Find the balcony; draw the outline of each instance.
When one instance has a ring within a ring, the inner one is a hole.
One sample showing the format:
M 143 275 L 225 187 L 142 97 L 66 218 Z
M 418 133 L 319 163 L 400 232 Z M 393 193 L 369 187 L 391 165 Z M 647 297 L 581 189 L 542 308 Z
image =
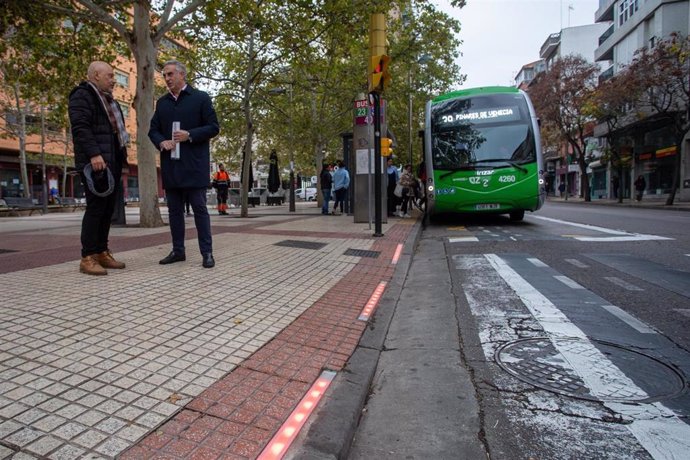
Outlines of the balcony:
M 543 59 L 548 59 L 553 53 L 554 55 L 555 50 L 559 47 L 561 38 L 561 32 L 557 33 L 554 33 L 549 36 L 542 46 L 540 50 L 540 57 Z
M 599 84 L 600 84 L 609 79 L 614 75 L 614 67 L 612 64 L 610 67 L 599 75 L 598 80 Z
M 608 22 L 614 20 L 614 12 L 615 0 L 599 0 L 599 7 L 595 14 L 595 22 Z
M 612 25 L 599 37 L 598 41 L 598 45 L 600 46 L 613 34 L 614 30 L 614 24 L 610 24 Z

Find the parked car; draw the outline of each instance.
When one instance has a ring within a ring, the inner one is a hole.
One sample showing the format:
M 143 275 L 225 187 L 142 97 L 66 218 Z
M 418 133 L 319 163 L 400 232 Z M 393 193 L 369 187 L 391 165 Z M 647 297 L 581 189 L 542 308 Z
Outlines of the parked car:
M 310 187 L 306 188 L 301 188 L 295 189 L 295 196 L 301 200 L 310 201 L 315 201 L 317 192 L 316 188 Z

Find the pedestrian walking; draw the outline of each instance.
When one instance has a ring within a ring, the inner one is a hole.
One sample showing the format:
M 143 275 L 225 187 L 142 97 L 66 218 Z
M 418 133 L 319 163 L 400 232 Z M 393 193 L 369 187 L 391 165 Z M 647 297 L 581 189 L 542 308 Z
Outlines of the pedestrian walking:
M 335 198 L 333 210 L 333 214 L 336 215 L 338 206 L 340 204 L 340 214 L 344 213 L 344 204 L 349 186 L 350 180 L 349 174 L 342 160 L 338 160 L 336 164 L 337 168 L 333 176 L 333 189 L 335 192 Z
M 203 267 L 212 268 L 215 264 L 212 252 L 212 240 L 210 218 L 207 207 L 206 192 L 209 185 L 210 155 L 210 140 L 220 132 L 216 114 L 208 94 L 192 87 L 186 83 L 186 67 L 177 60 L 166 61 L 163 67 L 163 76 L 169 92 L 158 99 L 148 135 L 151 141 L 160 151 L 161 177 L 166 194 L 173 248 L 169 255 L 158 262 L 162 264 L 169 264 L 186 260 L 184 241 L 185 237 L 185 226 L 183 210 L 183 195 L 187 192 L 194 215 Z
M 404 168 L 399 180 L 399 184 L 403 187 L 401 202 L 401 209 L 398 216 L 405 218 L 409 218 L 410 216 L 407 209 L 411 210 L 411 201 L 414 196 L 414 190 L 417 185 L 417 181 L 412 172 L 412 164 L 407 164 Z
M 636 201 L 641 201 L 644 191 L 646 187 L 646 183 L 645 179 L 643 175 L 639 175 L 637 179 L 635 180 L 634 185 L 636 192 Z
M 228 215 L 227 208 L 228 192 L 230 183 L 230 179 L 229 175 L 226 171 L 222 163 L 218 165 L 219 170 L 213 176 L 212 186 L 216 189 L 217 203 L 217 207 L 219 215 Z
M 395 194 L 395 189 L 399 179 L 399 171 L 395 166 L 392 158 L 388 158 L 387 163 L 387 168 L 386 172 L 387 176 L 387 202 L 388 216 L 393 216 L 395 215 L 398 203 L 398 198 Z
M 558 189 L 559 191 L 560 197 L 563 197 L 566 189 L 565 183 L 563 182 L 562 181 L 559 185 Z
M 324 163 L 320 175 L 320 185 L 323 197 L 322 214 L 328 215 L 329 203 L 331 199 L 331 195 L 333 180 L 333 178 L 331 174 L 329 165 L 326 163 Z
M 124 118 L 119 105 L 113 98 L 112 92 L 115 85 L 114 70 L 107 62 L 95 61 L 88 66 L 87 78 L 70 92 L 68 108 L 75 155 L 75 164 L 84 185 L 86 200 L 86 207 L 82 222 L 81 235 L 81 251 L 80 272 L 90 275 L 107 275 L 107 269 L 125 269 L 125 263 L 115 260 L 108 244 L 111 221 L 121 186 L 121 173 L 127 157 L 126 147 L 129 141 L 129 136 L 125 128 Z

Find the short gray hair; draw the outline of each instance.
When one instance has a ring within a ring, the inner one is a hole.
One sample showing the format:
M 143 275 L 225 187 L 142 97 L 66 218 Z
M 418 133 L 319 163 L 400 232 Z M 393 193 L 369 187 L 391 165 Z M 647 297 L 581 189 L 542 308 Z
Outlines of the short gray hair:
M 168 60 L 163 64 L 163 68 L 166 66 L 171 65 L 175 65 L 177 69 L 177 70 L 183 74 L 183 76 L 186 76 L 186 66 L 179 61 L 175 60 Z

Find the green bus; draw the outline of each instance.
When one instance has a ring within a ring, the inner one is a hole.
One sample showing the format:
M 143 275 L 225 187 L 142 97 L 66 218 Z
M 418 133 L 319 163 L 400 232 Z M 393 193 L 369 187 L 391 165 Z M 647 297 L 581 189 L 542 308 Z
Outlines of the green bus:
M 424 186 L 427 197 L 426 209 L 429 216 L 445 213 L 483 213 L 508 214 L 511 220 L 522 221 L 525 211 L 536 211 L 542 206 L 545 196 L 542 156 L 538 120 L 529 97 L 524 91 L 511 87 L 494 86 L 461 90 L 441 95 L 427 103 L 425 112 L 424 155 L 427 176 Z

